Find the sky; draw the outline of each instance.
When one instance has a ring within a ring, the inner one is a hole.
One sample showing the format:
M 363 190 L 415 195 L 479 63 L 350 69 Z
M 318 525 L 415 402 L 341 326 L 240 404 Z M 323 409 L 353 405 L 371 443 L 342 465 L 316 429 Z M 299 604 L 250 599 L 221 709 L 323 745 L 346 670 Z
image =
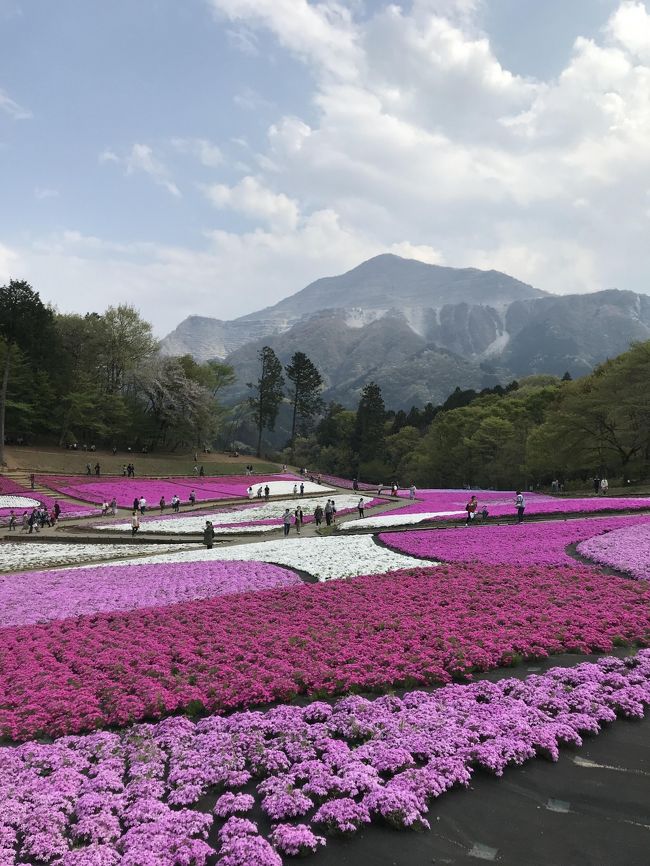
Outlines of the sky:
M 588 292 L 610 287 L 650 292 L 650 0 L 346 0 L 23 0 L 0 1 L 0 280 L 25 279 L 61 312 L 100 312 L 113 303 L 132 303 L 162 336 L 190 314 L 230 319 L 273 304 L 319 277 L 341 273 L 383 251 L 453 267 L 496 268 L 553 293 Z

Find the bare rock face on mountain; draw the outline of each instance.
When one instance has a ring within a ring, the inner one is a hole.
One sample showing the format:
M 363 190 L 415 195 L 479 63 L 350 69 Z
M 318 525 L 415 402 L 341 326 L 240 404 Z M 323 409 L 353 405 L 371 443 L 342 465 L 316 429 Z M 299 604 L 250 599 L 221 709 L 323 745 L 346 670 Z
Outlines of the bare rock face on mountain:
M 165 354 L 191 354 L 199 360 L 224 357 L 234 366 L 239 381 L 227 394 L 231 401 L 243 397 L 246 382 L 257 380 L 257 353 L 263 344 L 271 345 L 284 363 L 297 351 L 305 352 L 321 370 L 326 384 L 325 397 L 353 407 L 363 386 L 372 379 L 382 386 L 387 404 L 395 409 L 443 401 L 456 386 L 481 388 L 533 373 L 584 374 L 599 362 L 626 350 L 632 341 L 650 339 L 650 297 L 614 289 L 585 295 L 553 296 L 500 272 L 441 267 L 382 254 L 342 275 L 320 279 L 276 305 L 231 321 L 190 316 L 161 342 Z
M 436 335 L 447 330 L 454 316 L 451 308 L 461 303 L 475 310 L 488 306 L 494 309 L 493 317 L 500 318 L 496 310 L 503 312 L 512 301 L 545 296 L 543 292 L 500 272 L 441 267 L 390 255 L 380 255 L 339 276 L 319 279 L 297 293 L 273 306 L 231 321 L 192 316 L 185 320 L 161 342 L 162 351 L 168 355 L 191 354 L 198 360 L 222 358 L 249 341 L 287 331 L 295 324 L 325 310 L 344 310 L 347 314 L 346 321 L 353 327 L 360 327 L 396 312 L 401 313 L 415 333 L 425 337 L 431 329 Z M 475 312 L 468 315 L 472 329 L 477 327 L 476 321 L 482 314 Z

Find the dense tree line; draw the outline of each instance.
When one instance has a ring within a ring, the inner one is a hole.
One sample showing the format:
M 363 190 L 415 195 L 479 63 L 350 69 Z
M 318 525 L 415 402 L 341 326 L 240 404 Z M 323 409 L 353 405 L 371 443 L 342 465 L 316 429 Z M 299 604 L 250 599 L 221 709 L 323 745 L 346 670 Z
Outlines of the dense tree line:
M 296 442 L 296 461 L 334 474 L 351 475 L 373 482 L 398 480 L 402 485 L 510 487 L 549 484 L 555 479 L 568 484 L 600 473 L 625 482 L 646 479 L 650 473 L 650 342 L 646 342 L 599 366 L 590 375 L 572 382 L 571 377 L 537 376 L 479 392 L 455 390 L 443 405 L 396 413 L 385 410 L 379 386 L 370 382 L 363 390 L 356 413 L 330 402 L 313 434 Z
M 174 449 L 181 447 L 199 448 L 212 442 L 223 420 L 224 411 L 218 402 L 219 392 L 235 378 L 231 367 L 217 362 L 198 364 L 190 357 L 171 358 L 160 355 L 150 325 L 130 306 L 109 307 L 103 314 L 60 314 L 43 304 L 37 292 L 25 282 L 13 280 L 0 288 L 0 357 L 2 373 L 0 392 L 0 449 L 5 442 L 54 441 L 61 446 L 81 444 L 121 448 Z

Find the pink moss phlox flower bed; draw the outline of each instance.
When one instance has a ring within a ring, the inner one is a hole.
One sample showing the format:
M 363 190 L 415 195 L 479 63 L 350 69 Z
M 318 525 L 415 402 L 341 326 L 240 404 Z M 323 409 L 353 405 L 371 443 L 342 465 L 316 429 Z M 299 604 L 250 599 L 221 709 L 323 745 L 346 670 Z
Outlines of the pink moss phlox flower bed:
M 175 493 L 183 502 L 187 502 L 191 490 L 195 491 L 197 501 L 205 501 L 246 497 L 248 486 L 256 487 L 274 481 L 301 481 L 292 474 L 278 475 L 236 476 L 196 476 L 165 478 L 128 478 L 121 476 L 71 476 L 39 475 L 38 479 L 41 484 L 59 492 L 81 500 L 100 504 L 115 497 L 119 507 L 130 508 L 135 497 L 144 496 L 150 508 L 155 508 L 163 495 L 169 504 Z
M 502 566 L 497 572 L 486 566 L 451 565 L 361 577 L 332 583 L 218 597 L 165 607 L 95 615 L 0 630 L 0 736 L 21 740 L 44 734 L 53 736 L 159 717 L 182 710 L 217 712 L 280 700 L 284 702 L 303 692 L 312 696 L 441 682 L 511 663 L 521 657 L 544 657 L 551 653 L 607 651 L 617 644 L 650 641 L 650 585 L 602 574 L 584 565 L 557 568 Z
M 583 734 L 594 735 L 618 717 L 642 718 L 650 699 L 650 650 L 626 659 L 607 658 L 517 679 L 447 686 L 432 693 L 414 692 L 371 700 L 349 696 L 332 705 L 321 703 L 191 721 L 177 717 L 152 725 L 138 725 L 119 733 L 96 733 L 83 737 L 64 737 L 55 742 L 0 749 L 0 863 L 40 863 L 56 866 L 129 866 L 177 864 L 205 866 L 209 859 L 220 866 L 281 866 L 283 856 L 309 853 L 326 843 L 326 836 L 353 832 L 374 820 L 398 829 L 429 829 L 429 811 L 438 797 L 455 786 L 468 786 L 477 767 L 496 775 L 538 756 L 557 761 L 561 744 L 582 745 Z M 254 802 L 261 807 L 266 819 L 258 824 L 248 816 Z
M 53 511 L 55 499 L 44 495 L 39 491 L 33 491 L 29 488 L 20 485 L 11 479 L 0 476 L 0 496 L 16 496 L 32 499 L 47 506 L 49 511 Z M 69 502 L 62 500 L 58 500 L 61 508 L 61 514 L 59 519 L 68 519 L 91 516 L 98 514 L 97 508 Z M 32 508 L 14 507 L 13 510 L 19 520 L 24 510 L 31 514 Z M 0 508 L 0 519 L 8 518 L 12 507 Z
M 479 511 L 485 504 L 491 517 L 516 516 L 514 504 L 516 491 L 501 491 L 424 489 L 416 491 L 416 501 L 410 501 L 408 490 L 399 490 L 399 499 L 409 501 L 409 505 L 391 512 L 390 515 L 426 512 L 463 511 L 472 494 L 477 495 Z M 526 515 L 593 513 L 612 510 L 650 510 L 650 497 L 600 497 L 570 498 L 551 496 L 544 494 L 525 492 Z M 459 518 L 451 516 L 440 519 L 456 520 Z
M 80 615 L 166 605 L 236 593 L 265 590 L 271 588 L 303 585 L 299 577 L 293 572 L 275 565 L 260 562 L 198 561 L 189 566 L 185 563 L 131 564 L 127 567 L 80 568 L 29 572 L 0 576 L 0 628 L 75 617 Z
M 465 563 L 474 562 L 493 564 L 534 565 L 561 565 L 576 562 L 566 551 L 567 546 L 629 526 L 650 527 L 650 519 L 644 516 L 627 516 L 607 518 L 591 518 L 523 524 L 462 526 L 458 528 L 388 533 L 380 534 L 379 539 L 392 549 L 415 557 L 428 558 L 438 561 Z
M 578 545 L 578 552 L 582 555 L 602 564 L 630 574 L 637 579 L 650 580 L 650 521 L 631 525 L 611 531 L 606 534 L 588 539 Z

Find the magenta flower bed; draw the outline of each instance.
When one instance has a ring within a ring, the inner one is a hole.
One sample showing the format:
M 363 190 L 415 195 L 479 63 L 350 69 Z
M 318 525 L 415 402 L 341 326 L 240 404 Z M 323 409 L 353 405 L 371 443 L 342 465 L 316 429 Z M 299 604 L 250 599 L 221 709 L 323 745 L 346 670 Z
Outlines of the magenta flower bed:
M 600 563 L 629 573 L 637 579 L 650 580 L 650 521 L 631 525 L 615 530 L 604 535 L 588 539 L 578 545 L 578 552 L 582 555 Z
M 51 512 L 54 507 L 55 499 L 44 495 L 40 492 L 34 491 L 18 484 L 11 479 L 0 476 L 0 495 L 12 495 L 31 498 L 47 506 Z M 58 500 L 61 508 L 60 519 L 91 516 L 99 513 L 97 508 L 71 503 L 64 500 Z M 31 508 L 16 508 L 0 508 L 0 519 L 7 520 L 12 509 L 19 520 L 24 510 L 31 514 Z
M 650 700 L 650 650 L 624 660 L 607 658 L 516 680 L 447 686 L 430 694 L 415 692 L 373 700 L 350 696 L 331 706 L 323 703 L 207 718 L 195 724 L 181 717 L 117 733 L 98 733 L 85 737 L 66 737 L 52 744 L 0 749 L 0 863 L 37 862 L 67 866 L 162 864 L 205 865 L 217 852 L 219 866 L 282 866 L 282 856 L 312 852 L 327 842 L 324 835 L 354 831 L 374 820 L 399 829 L 429 829 L 428 812 L 437 797 L 456 785 L 468 786 L 476 767 L 500 776 L 509 766 L 519 765 L 538 756 L 557 760 L 561 744 L 582 745 L 582 734 L 594 735 L 618 717 L 642 718 Z M 257 803 L 272 826 L 267 837 L 248 814 Z M 216 789 L 222 791 L 212 813 L 199 812 L 201 798 Z M 215 821 L 219 833 L 214 847 L 206 840 Z
M 107 566 L 30 572 L 0 576 L 0 627 L 23 625 L 90 614 L 168 605 L 229 594 L 303 585 L 299 577 L 293 572 L 275 565 L 259 562 L 200 561 L 191 563 L 130 564 L 127 568 Z
M 205 501 L 246 497 L 248 486 L 256 487 L 272 481 L 287 480 L 296 480 L 296 475 L 280 475 L 199 477 L 193 476 L 155 479 L 151 478 L 126 478 L 122 476 L 105 476 L 97 478 L 92 476 L 56 476 L 50 475 L 38 476 L 39 482 L 45 486 L 74 498 L 99 504 L 115 497 L 120 507 L 130 508 L 135 497 L 144 496 L 150 509 L 158 506 L 160 498 L 164 496 L 168 505 L 175 494 L 186 504 L 191 490 L 195 491 L 197 501 Z
M 480 525 L 446 529 L 385 533 L 379 535 L 379 539 L 390 548 L 410 556 L 457 563 L 479 562 L 493 564 L 532 565 L 536 564 L 555 565 L 570 564 L 575 561 L 566 551 L 567 546 L 581 542 L 589 538 L 626 527 L 650 527 L 650 519 L 644 516 L 575 519 L 567 521 L 553 521 L 538 523 L 506 525 Z
M 501 567 L 497 573 L 486 567 L 444 566 L 356 578 L 349 581 L 212 598 L 166 607 L 96 615 L 0 630 L 0 735 L 24 739 L 43 734 L 75 733 L 101 726 L 159 717 L 191 707 L 211 712 L 288 699 L 298 694 L 334 694 L 356 689 L 381 689 L 390 685 L 447 682 L 453 677 L 508 664 L 518 657 L 543 657 L 553 652 L 607 650 L 617 643 L 647 642 L 650 636 L 650 586 L 602 574 L 579 564 L 571 567 Z
M 515 501 L 516 491 L 447 490 L 425 489 L 416 491 L 416 501 L 389 513 L 394 514 L 409 514 L 427 512 L 460 511 L 464 520 L 465 507 L 472 494 L 477 495 L 479 511 L 485 504 L 491 517 L 516 516 Z M 525 492 L 526 515 L 593 513 L 605 511 L 638 510 L 650 510 L 650 497 L 609 497 L 575 498 L 554 497 L 543 494 Z M 399 490 L 399 499 L 409 499 L 409 490 Z M 455 520 L 459 518 L 451 516 L 443 519 Z

